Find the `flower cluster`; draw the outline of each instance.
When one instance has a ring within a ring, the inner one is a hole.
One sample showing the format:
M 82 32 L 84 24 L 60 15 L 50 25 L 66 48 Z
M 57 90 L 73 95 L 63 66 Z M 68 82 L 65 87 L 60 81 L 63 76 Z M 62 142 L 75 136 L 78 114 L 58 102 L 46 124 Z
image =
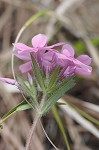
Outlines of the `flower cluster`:
M 62 42 L 55 44 L 51 46 L 47 46 L 47 37 L 43 34 L 38 34 L 32 38 L 32 46 L 34 47 L 30 47 L 22 43 L 16 43 L 14 44 L 16 49 L 14 53 L 14 55 L 22 60 L 26 61 L 25 62 L 24 64 L 20 65 L 19 69 L 20 69 L 22 73 L 30 72 L 32 68 L 32 62 L 31 58 L 30 53 L 32 53 L 40 68 L 43 69 L 47 76 L 50 73 L 58 66 L 60 67 L 60 71 L 59 75 L 62 76 L 66 77 L 71 76 L 74 74 L 85 75 L 90 75 L 92 71 L 92 67 L 90 66 L 89 66 L 91 62 L 91 58 L 87 55 L 81 55 L 76 58 L 74 56 L 74 50 L 71 45 L 62 43 Z M 55 47 L 59 47 L 62 46 L 62 49 L 57 51 Z

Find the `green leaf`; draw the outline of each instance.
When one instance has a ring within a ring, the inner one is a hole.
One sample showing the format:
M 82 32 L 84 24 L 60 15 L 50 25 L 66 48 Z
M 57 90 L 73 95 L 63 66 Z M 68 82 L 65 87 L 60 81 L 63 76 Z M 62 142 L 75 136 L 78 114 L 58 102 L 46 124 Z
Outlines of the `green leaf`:
M 53 87 L 47 92 L 51 94 L 52 93 L 53 93 L 58 89 L 65 83 L 63 82 L 67 83 L 72 77 L 70 77 L 65 79 L 61 81 L 60 81 Z M 74 78 L 74 77 L 73 76 L 73 78 Z
M 58 89 L 56 89 L 44 104 L 40 111 L 38 112 L 41 114 L 43 114 L 50 110 L 50 109 L 59 99 L 60 98 L 61 98 L 63 94 L 73 87 L 75 84 L 75 80 L 72 78 L 74 77 L 70 78 L 67 82 L 67 80 L 65 80 L 60 84 Z
M 46 90 L 43 77 L 40 69 L 34 57 L 31 55 L 32 62 L 33 72 L 35 75 L 37 81 L 42 90 L 45 91 Z
M 56 67 L 51 76 L 49 79 L 48 86 L 48 92 L 53 86 L 54 85 L 55 85 L 57 79 L 58 73 L 60 68 L 58 67 Z
M 53 111 L 54 116 L 59 127 L 62 134 L 67 147 L 67 150 L 70 150 L 70 148 L 68 140 L 66 135 L 65 130 L 64 128 L 61 120 L 57 110 L 57 107 L 53 106 L 52 109 L 52 113 Z
M 13 108 L 8 112 L 1 118 L 0 123 L 1 124 L 8 118 L 13 114 L 19 111 L 26 110 L 32 108 L 31 105 L 29 105 L 26 101 L 22 101 L 22 102 L 18 104 L 18 105 Z
M 33 94 L 32 93 L 34 100 L 35 98 L 35 102 L 37 98 L 37 91 L 35 82 L 34 82 L 32 77 L 31 79 L 31 81 L 28 77 L 28 81 L 30 88 L 30 89 Z
M 30 96 L 32 103 L 32 104 L 34 107 L 37 106 L 37 103 L 34 98 L 34 93 L 32 92 L 35 92 L 30 90 L 32 89 L 28 87 L 25 82 L 21 77 L 18 77 L 17 79 L 19 83 L 20 84 L 22 89 L 20 90 L 23 90 L 26 94 Z

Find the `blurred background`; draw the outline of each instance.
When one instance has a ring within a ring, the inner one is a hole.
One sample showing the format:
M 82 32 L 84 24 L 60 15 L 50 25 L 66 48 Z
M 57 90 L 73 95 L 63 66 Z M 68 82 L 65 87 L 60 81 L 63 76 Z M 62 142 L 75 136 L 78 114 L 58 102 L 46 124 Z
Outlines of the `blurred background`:
M 99 150 L 99 90 L 99 0 L 89 0 L 91 1 L 83 0 L 16 0 L 0 0 L 0 77 L 8 77 L 13 78 L 11 68 L 11 63 L 12 43 L 14 43 L 16 37 L 20 29 L 30 16 L 42 10 L 46 9 L 50 9 L 55 10 L 47 15 L 39 18 L 28 27 L 21 36 L 20 41 L 27 44 L 27 45 L 31 45 L 31 38 L 35 35 L 39 33 L 43 33 L 47 35 L 49 44 L 53 44 L 56 42 L 63 41 L 67 43 L 71 43 L 75 49 L 77 57 L 81 53 L 87 54 L 92 58 L 92 62 L 93 72 L 91 76 L 86 76 L 80 77 L 79 81 L 74 88 L 67 93 L 63 98 L 78 108 L 71 107 L 68 111 L 63 109 L 62 107 L 58 107 L 57 109 L 62 121 L 68 140 L 70 144 L 71 150 Z M 0 129 L 0 150 L 23 150 L 28 133 L 33 120 L 34 115 L 32 110 L 28 110 L 26 111 L 18 112 L 8 119 L 3 125 L 3 130 Z M 0 118 L 10 109 L 15 106 L 22 101 L 22 96 L 15 89 L 0 82 Z M 42 118 L 42 122 L 45 129 L 49 137 L 60 150 L 67 150 L 65 142 L 58 125 L 52 112 L 50 112 Z M 49 142 L 43 132 L 39 123 L 33 139 L 33 141 L 31 144 L 31 150 L 54 150 L 53 146 Z M 19 60 L 15 60 L 15 72 L 19 72 L 18 67 L 21 62 Z

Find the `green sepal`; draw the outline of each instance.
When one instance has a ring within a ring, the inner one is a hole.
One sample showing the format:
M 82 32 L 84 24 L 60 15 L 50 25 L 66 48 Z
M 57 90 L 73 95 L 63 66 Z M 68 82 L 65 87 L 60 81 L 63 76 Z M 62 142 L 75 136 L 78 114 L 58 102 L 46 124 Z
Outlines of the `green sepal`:
M 46 91 L 44 80 L 42 73 L 35 59 L 31 53 L 32 64 L 33 72 L 35 75 L 36 80 L 42 90 L 42 91 Z
M 2 117 L 0 121 L 0 125 L 8 118 L 13 114 L 19 111 L 27 110 L 28 109 L 32 108 L 31 105 L 30 105 L 25 101 L 23 101 L 9 111 Z
M 59 86 L 51 95 L 48 99 L 44 104 L 39 112 L 41 114 L 43 114 L 49 111 L 51 108 L 59 99 L 60 98 L 62 97 L 64 93 L 71 89 L 75 84 L 75 80 L 74 77 L 72 77 L 68 80 L 65 79 Z

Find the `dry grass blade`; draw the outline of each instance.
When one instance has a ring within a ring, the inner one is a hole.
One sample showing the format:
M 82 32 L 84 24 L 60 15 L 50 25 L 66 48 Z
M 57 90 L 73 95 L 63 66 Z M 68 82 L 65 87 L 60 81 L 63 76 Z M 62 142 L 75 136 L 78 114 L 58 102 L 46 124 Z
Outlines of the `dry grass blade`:
M 67 105 L 66 106 L 64 105 L 60 105 L 61 110 L 65 112 L 63 113 L 66 113 L 73 119 L 79 123 L 79 124 L 85 128 L 91 133 L 98 138 L 99 138 L 99 130 L 91 123 L 85 119 L 78 113 L 76 112 L 78 111 L 76 111 L 71 107 Z M 62 99 L 60 99 L 59 102 L 64 103 L 64 100 Z

